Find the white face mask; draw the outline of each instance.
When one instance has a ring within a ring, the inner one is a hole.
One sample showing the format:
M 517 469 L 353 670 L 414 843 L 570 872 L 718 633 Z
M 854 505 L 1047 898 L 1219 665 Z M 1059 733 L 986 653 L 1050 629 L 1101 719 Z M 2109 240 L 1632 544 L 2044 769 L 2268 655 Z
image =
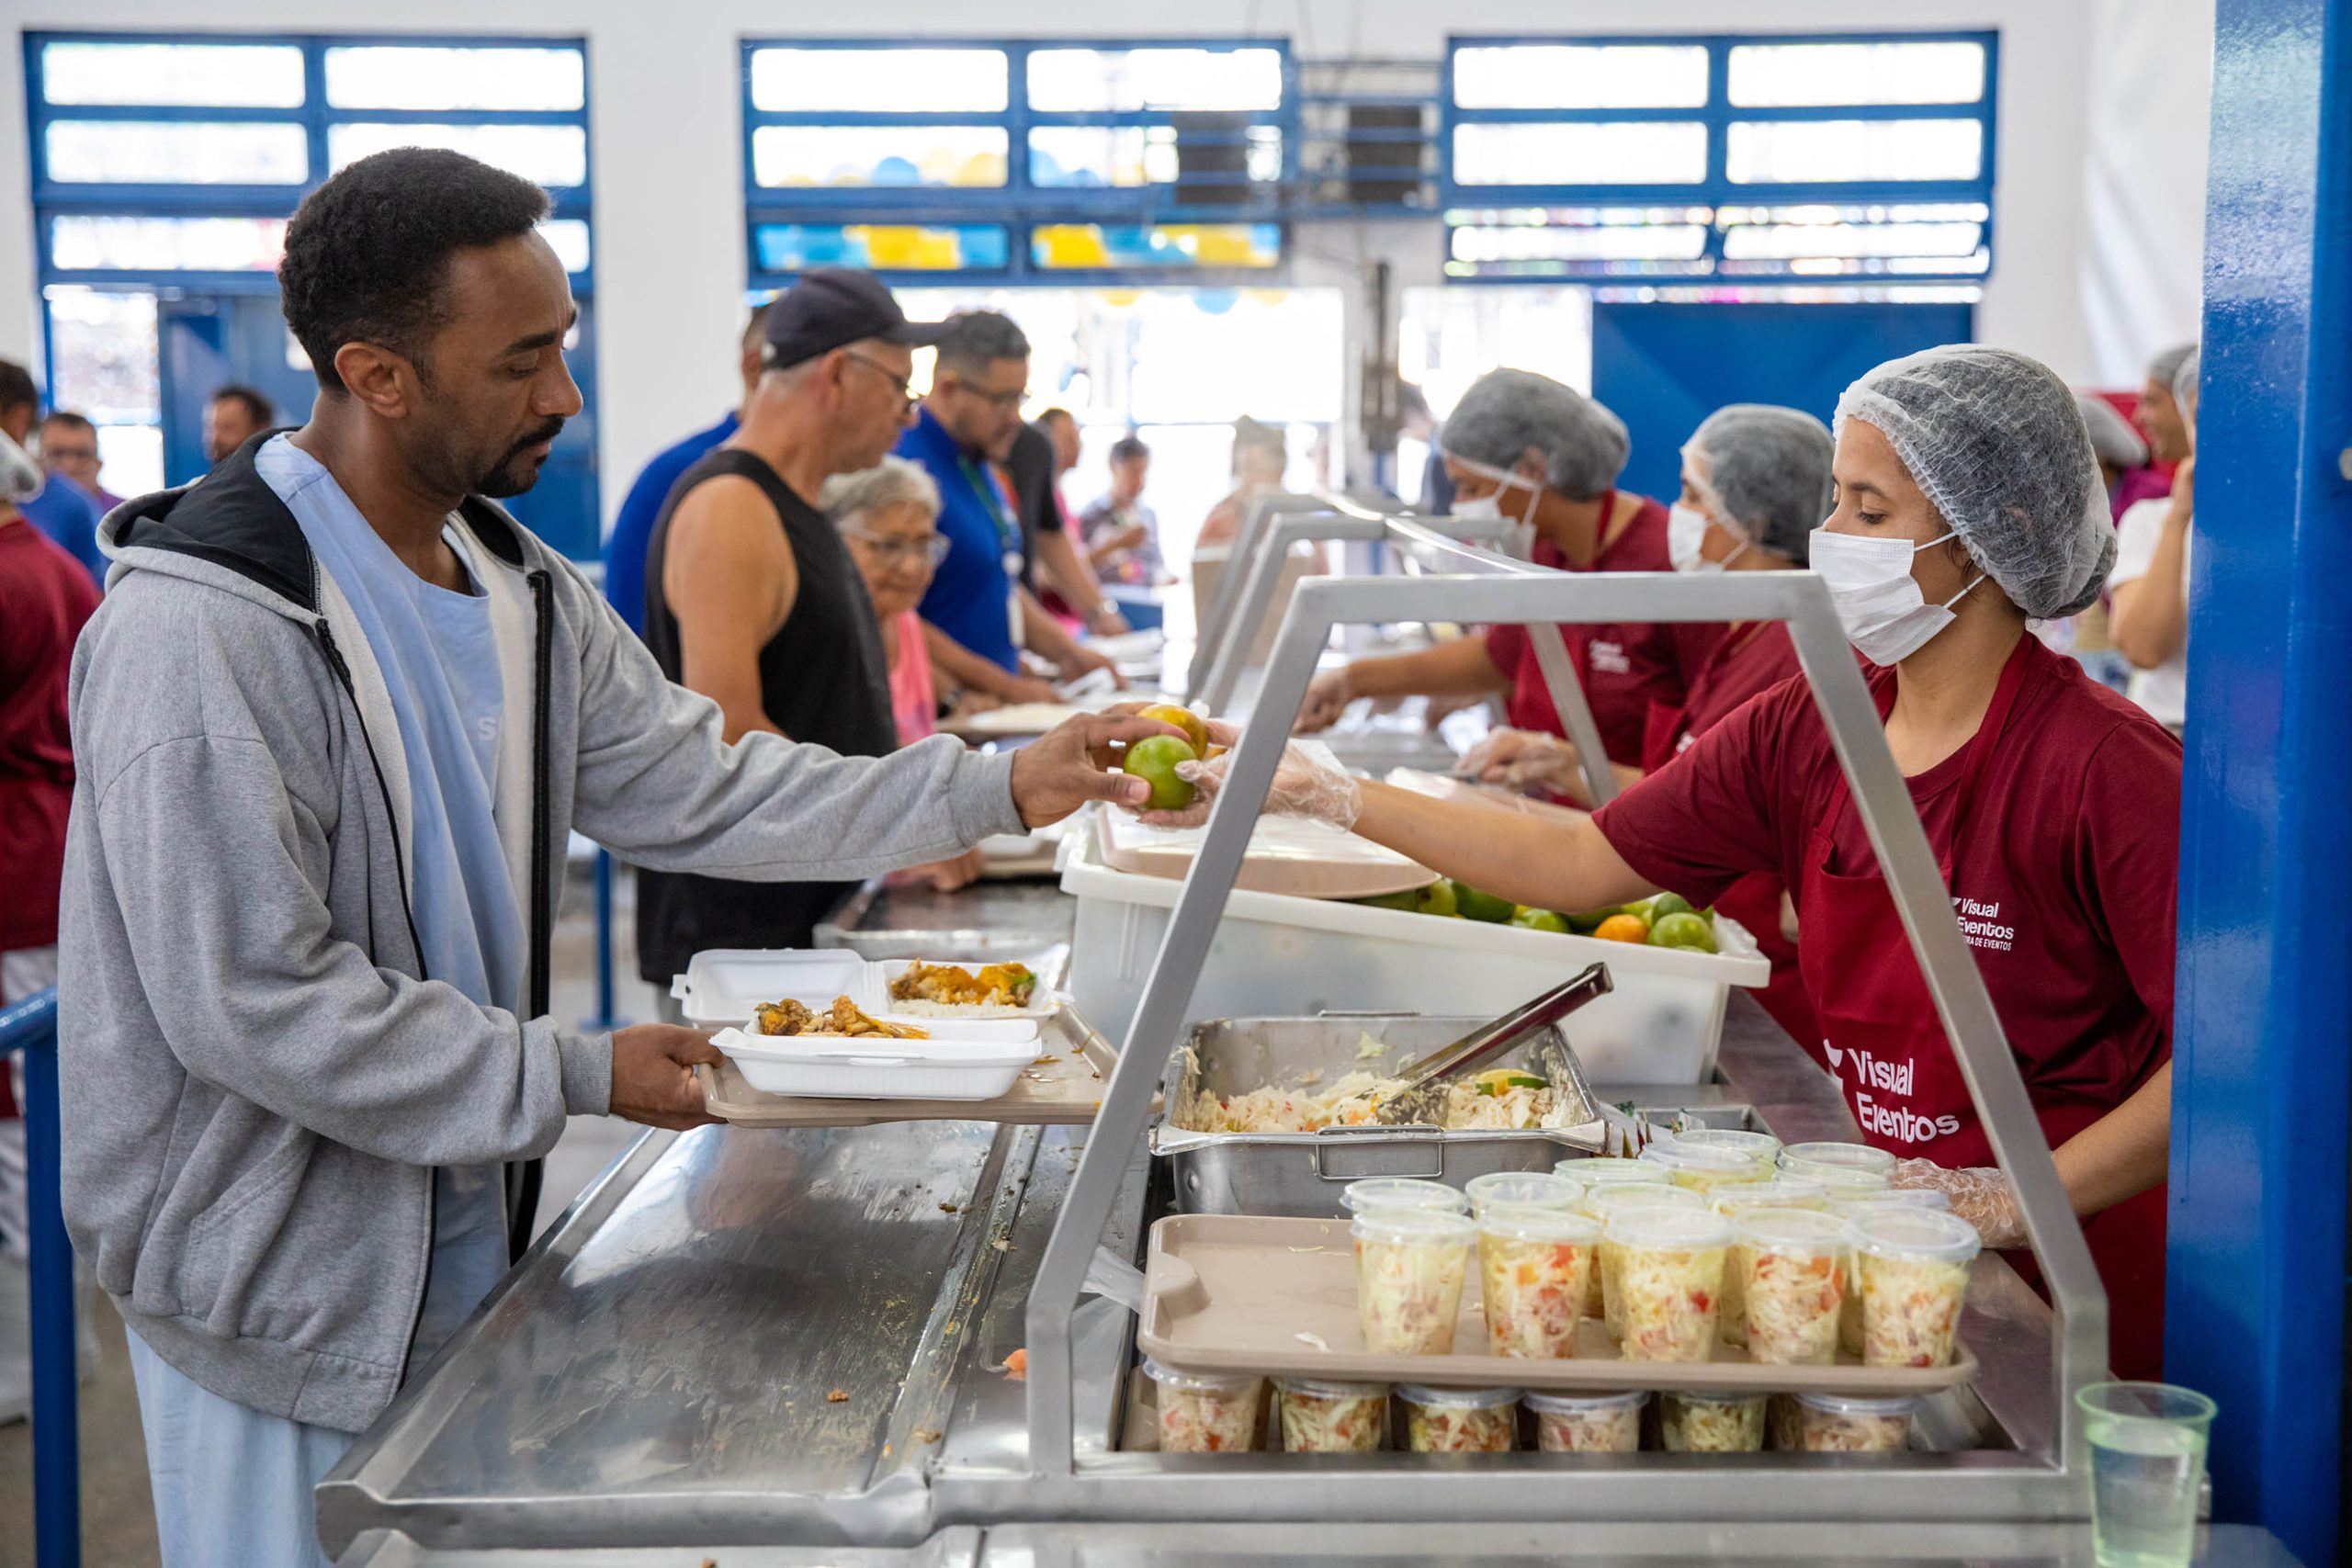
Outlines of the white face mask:
M 1498 488 L 1486 497 L 1456 500 L 1452 515 L 1473 520 L 1502 520 L 1511 525 L 1503 541 L 1503 552 L 1519 559 L 1531 559 L 1536 534 L 1532 517 L 1541 495 L 1540 487 L 1514 470 L 1498 468 L 1449 454 L 1455 465 L 1471 473 L 1493 480 Z M 1528 500 L 1516 513 L 1505 509 L 1504 497 L 1515 489 L 1527 491 Z
M 1668 511 L 1668 548 L 1671 566 L 1676 571 L 1699 573 L 1724 570 L 1751 547 L 1749 542 L 1743 537 L 1731 552 L 1720 559 L 1709 560 L 1703 554 L 1702 546 L 1709 528 L 1714 525 L 1705 513 L 1677 502 Z
M 29 501 L 40 495 L 45 487 L 46 476 L 40 464 L 17 443 L 5 432 L 0 432 L 0 502 L 13 503 Z
M 1952 606 L 1986 578 L 1983 572 L 1941 605 L 1929 605 L 1910 570 L 1915 554 L 1956 536 L 1953 532 L 1917 547 L 1900 538 L 1866 536 L 1833 532 L 1824 525 L 1811 534 L 1811 568 L 1823 576 L 1842 627 L 1850 643 L 1871 661 L 1883 666 L 1895 664 L 1921 648 L 1954 620 Z

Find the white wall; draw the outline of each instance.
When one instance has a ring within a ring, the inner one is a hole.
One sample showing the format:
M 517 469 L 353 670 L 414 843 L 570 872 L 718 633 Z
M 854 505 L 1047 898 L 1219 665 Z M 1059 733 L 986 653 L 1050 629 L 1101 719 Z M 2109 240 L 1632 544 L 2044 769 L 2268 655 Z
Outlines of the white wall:
M 586 36 L 590 45 L 604 485 L 607 513 L 643 458 L 733 399 L 733 346 L 744 276 L 736 40 L 745 34 L 1075 36 L 1164 33 L 1168 10 L 1132 0 L 1114 10 L 1094 0 L 1002 0 L 982 11 L 937 0 L 880 0 L 820 11 L 763 0 L 696 0 L 650 6 L 636 0 L 411 0 L 396 14 L 366 18 L 371 28 L 451 33 L 483 31 Z M 2095 14 L 2127 28 L 2125 11 L 2191 9 L 2199 0 L 1909 0 L 1894 17 L 1883 0 L 1648 0 L 1634 17 L 1617 0 L 1487 0 L 1452 7 L 1414 0 L 1194 0 L 1182 11 L 1184 29 L 1206 36 L 1286 36 L 1302 56 L 1439 56 L 1447 32 L 1541 33 L 1996 27 L 2002 31 L 1996 275 L 1986 283 L 1979 335 L 2041 356 L 2068 377 L 2087 376 L 2095 361 L 2082 282 L 2090 273 L 2083 175 L 2090 157 L 2085 102 Z M 317 30 L 329 25 L 311 0 L 10 0 L 21 27 Z M 1422 226 L 1324 224 L 1302 234 L 1295 281 L 1345 288 L 1351 335 L 1360 330 L 1360 265 L 1379 255 L 1395 262 L 1396 288 L 1438 280 L 1439 244 Z M 33 250 L 22 142 L 24 74 L 13 53 L 0 72 L 0 300 L 30 301 Z M 29 355 L 33 311 L 17 303 L 0 310 L 0 355 Z M 2178 190 L 2167 203 L 2142 203 L 2153 221 L 2177 223 Z

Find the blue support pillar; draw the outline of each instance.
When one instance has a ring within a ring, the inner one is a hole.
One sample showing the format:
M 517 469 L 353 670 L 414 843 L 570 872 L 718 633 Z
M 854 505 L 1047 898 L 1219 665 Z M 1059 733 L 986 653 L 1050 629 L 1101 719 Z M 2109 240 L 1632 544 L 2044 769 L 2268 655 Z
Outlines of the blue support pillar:
M 2352 79 L 2346 30 L 2352 0 L 2218 0 L 2194 531 L 2189 719 L 2185 778 L 2167 1309 L 2168 1375 L 2220 1400 L 2211 1452 L 2216 1517 L 2267 1525 L 2305 1562 L 2337 1562 L 2344 1438 L 2347 1131 L 2352 1120 L 2352 818 L 2346 789 L 2352 761 L 2352 351 L 2345 333 L 2352 284 Z
M 81 1560 L 78 1447 L 78 1370 L 73 1251 L 62 1218 L 60 1198 L 60 1141 L 55 990 L 51 987 L 0 1010 L 0 1068 L 8 1051 L 25 1051 L 28 1219 L 30 1234 L 28 1280 L 32 1382 L 32 1450 L 34 1493 L 34 1561 L 39 1568 L 77 1568 Z

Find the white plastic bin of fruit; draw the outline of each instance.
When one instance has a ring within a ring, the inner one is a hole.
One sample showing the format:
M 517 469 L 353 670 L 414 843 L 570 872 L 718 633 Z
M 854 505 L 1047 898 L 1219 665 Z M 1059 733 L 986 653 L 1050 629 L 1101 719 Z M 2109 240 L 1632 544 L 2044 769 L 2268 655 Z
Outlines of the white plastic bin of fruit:
M 1608 964 L 1615 989 L 1579 1010 L 1566 1027 L 1576 1049 L 1595 1083 L 1670 1085 L 1703 1082 L 1712 1076 L 1729 987 L 1763 987 L 1770 968 L 1744 928 L 1717 915 L 1714 924 L 1720 953 L 1707 954 L 1273 894 L 1234 891 L 1185 1014 L 1188 1021 L 1227 1017 L 1299 1016 L 1334 1010 L 1492 1016 L 1530 998 L 1599 960 Z M 1076 1008 L 1114 1043 L 1124 1041 L 1183 884 L 1112 870 L 1101 863 L 1091 823 L 1067 837 L 1060 886 L 1077 900 L 1068 990 Z

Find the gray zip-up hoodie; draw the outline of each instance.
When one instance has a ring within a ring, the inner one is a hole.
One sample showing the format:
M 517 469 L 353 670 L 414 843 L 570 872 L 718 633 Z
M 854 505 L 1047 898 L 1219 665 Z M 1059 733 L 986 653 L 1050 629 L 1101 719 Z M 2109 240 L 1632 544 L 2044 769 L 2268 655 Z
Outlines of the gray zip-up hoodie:
M 206 1389 L 263 1412 L 356 1432 L 390 1404 L 404 1375 L 432 1244 L 432 1168 L 534 1158 L 555 1144 L 568 1114 L 608 1111 L 611 1039 L 545 1017 L 549 932 L 572 828 L 642 865 L 746 878 L 851 880 L 956 853 L 988 835 L 1020 831 L 1005 758 L 977 758 L 944 737 L 871 761 L 757 734 L 728 747 L 716 705 L 665 682 L 651 656 L 573 569 L 489 502 L 469 499 L 460 513 L 486 570 L 508 706 L 495 788 L 497 828 L 529 921 L 530 1017 L 482 1007 L 424 975 L 407 900 L 408 773 L 382 676 L 342 593 L 308 550 L 297 522 L 254 468 L 259 436 L 199 483 L 124 503 L 103 525 L 109 592 L 76 648 L 70 695 L 77 777 L 65 862 L 60 946 L 65 1210 L 74 1241 L 135 1334 Z

